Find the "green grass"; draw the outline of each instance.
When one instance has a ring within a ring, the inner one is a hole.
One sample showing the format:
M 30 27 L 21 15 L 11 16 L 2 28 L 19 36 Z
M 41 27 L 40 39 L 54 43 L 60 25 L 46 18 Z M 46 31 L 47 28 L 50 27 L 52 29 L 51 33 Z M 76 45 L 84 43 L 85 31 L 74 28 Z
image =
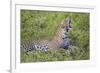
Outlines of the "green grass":
M 22 41 L 35 40 L 48 39 L 52 38 L 56 31 L 58 26 L 61 24 L 62 20 L 64 20 L 64 18 L 66 18 L 69 14 L 70 16 L 70 13 L 58 12 L 43 11 L 39 11 L 25 10 L 21 10 L 21 37 Z
M 85 60 L 89 59 L 89 54 L 88 53 L 81 50 L 77 48 L 76 51 L 78 52 L 73 52 L 73 51 L 69 53 L 68 50 L 62 49 L 51 49 L 46 52 L 40 51 L 42 52 L 36 51 L 35 51 L 31 53 L 25 54 L 27 53 L 22 52 L 21 58 L 21 62 L 25 63 L 38 62 L 45 62 L 58 61 L 65 61 L 78 60 Z
M 68 50 L 60 49 L 52 49 L 46 52 L 39 52 L 37 51 L 27 55 L 25 52 L 21 51 L 21 62 L 25 63 L 28 62 L 37 62 L 54 61 L 61 61 L 78 60 L 84 60 L 89 59 L 89 31 L 90 33 L 89 28 L 89 13 L 82 13 L 76 12 L 78 13 L 72 12 L 61 12 L 45 11 L 28 10 L 21 10 L 21 16 L 20 14 L 21 20 L 21 43 L 35 40 L 37 41 L 38 40 L 47 40 L 52 38 L 56 32 L 57 28 L 61 23 L 64 19 L 70 16 L 72 19 L 72 29 L 73 30 L 69 31 L 68 37 L 70 38 L 70 44 L 75 46 L 79 48 L 76 49 L 78 49 L 76 53 L 71 53 L 69 54 L 65 52 Z

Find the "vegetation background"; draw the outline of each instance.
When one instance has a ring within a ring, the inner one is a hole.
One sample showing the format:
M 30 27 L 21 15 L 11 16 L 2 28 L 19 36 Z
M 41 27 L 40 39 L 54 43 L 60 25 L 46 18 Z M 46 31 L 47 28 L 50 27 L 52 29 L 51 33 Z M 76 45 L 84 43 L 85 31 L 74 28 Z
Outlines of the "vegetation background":
M 72 30 L 68 32 L 68 36 L 70 39 L 70 44 L 75 46 L 78 48 L 72 48 L 76 50 L 70 53 L 68 53 L 68 50 L 62 49 L 53 49 L 49 50 L 46 52 L 38 52 L 38 51 L 31 54 L 27 55 L 25 52 L 21 51 L 21 62 L 25 63 L 28 62 L 37 62 L 54 61 L 64 61 L 68 60 L 66 61 L 73 60 L 85 60 L 89 59 L 90 55 L 89 57 L 89 33 L 90 35 L 89 30 L 89 18 L 90 14 L 88 13 L 72 12 L 64 12 L 48 11 L 42 11 L 36 10 L 38 11 L 32 10 L 21 10 L 21 15 L 20 13 L 21 21 L 21 43 L 30 41 L 35 40 L 43 40 L 52 38 L 56 32 L 57 28 L 57 26 L 59 26 L 64 19 L 70 16 L 72 19 Z

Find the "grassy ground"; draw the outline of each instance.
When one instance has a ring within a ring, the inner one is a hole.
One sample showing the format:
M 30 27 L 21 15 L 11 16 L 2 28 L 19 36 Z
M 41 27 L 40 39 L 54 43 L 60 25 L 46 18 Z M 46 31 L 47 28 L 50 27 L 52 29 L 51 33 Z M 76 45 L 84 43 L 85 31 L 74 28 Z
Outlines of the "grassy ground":
M 21 58 L 21 62 L 25 63 L 29 62 L 27 63 L 38 62 L 45 62 L 58 61 L 65 61 L 78 60 L 85 60 L 89 59 L 89 55 L 88 52 L 84 52 L 84 51 L 77 48 L 75 49 L 74 47 L 75 51 L 70 50 L 69 52 L 69 50 L 61 49 L 51 49 L 46 52 L 42 51 L 41 52 L 37 51 L 35 51 L 31 53 L 25 54 L 27 53 L 22 52 Z
M 52 49 L 46 52 L 39 52 L 37 51 L 32 53 L 28 55 L 25 52 L 21 51 L 21 62 L 37 62 L 52 61 L 56 61 L 73 60 L 84 60 L 89 59 L 89 13 L 80 13 L 64 12 L 58 12 L 42 11 L 26 10 L 21 10 L 21 43 L 35 40 L 42 40 L 51 39 L 54 35 L 56 33 L 57 27 L 61 24 L 62 20 L 63 20 L 69 16 L 72 18 L 72 28 L 74 28 L 70 31 L 69 32 L 68 36 L 70 39 L 70 44 L 78 47 L 77 53 L 71 53 L 69 54 L 65 52 L 68 50 L 60 49 Z

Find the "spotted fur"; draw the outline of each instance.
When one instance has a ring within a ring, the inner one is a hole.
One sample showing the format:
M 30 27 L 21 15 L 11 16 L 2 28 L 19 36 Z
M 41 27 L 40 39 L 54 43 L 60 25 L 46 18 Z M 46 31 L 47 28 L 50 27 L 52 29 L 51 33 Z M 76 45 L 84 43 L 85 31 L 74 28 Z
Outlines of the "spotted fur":
M 34 41 L 22 44 L 21 47 L 23 51 L 23 48 L 25 52 L 39 51 L 48 51 L 48 49 L 52 49 L 51 48 L 53 49 L 62 48 L 64 47 L 61 47 L 64 40 L 69 41 L 65 38 L 67 38 L 66 34 L 67 36 L 66 32 L 66 28 L 67 30 L 70 29 L 65 27 L 69 27 L 70 21 L 70 20 L 71 19 L 67 18 L 60 24 L 62 25 L 59 25 L 58 29 L 55 34 L 53 38 L 51 40 L 43 41 Z M 68 43 L 69 43 L 69 42 L 68 41 Z M 65 44 L 66 44 L 66 43 L 65 42 Z M 68 44 L 67 43 L 67 45 L 68 45 Z

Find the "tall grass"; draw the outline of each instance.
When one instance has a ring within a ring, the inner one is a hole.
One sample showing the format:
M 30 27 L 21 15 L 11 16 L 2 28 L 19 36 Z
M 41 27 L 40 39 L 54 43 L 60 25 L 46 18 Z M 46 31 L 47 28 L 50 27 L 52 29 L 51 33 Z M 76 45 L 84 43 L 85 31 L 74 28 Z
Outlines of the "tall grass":
M 70 44 L 76 46 L 77 48 L 76 53 L 73 52 L 69 54 L 65 52 L 68 50 L 60 49 L 50 49 L 49 51 L 45 52 L 34 52 L 31 54 L 27 55 L 25 52 L 21 51 L 21 62 L 39 62 L 52 61 L 56 61 L 73 60 L 84 60 L 89 59 L 89 29 L 89 13 L 80 13 L 76 12 L 78 13 L 72 12 L 64 12 L 48 11 L 31 10 L 21 10 L 21 16 L 20 14 L 21 20 L 21 43 L 24 42 L 26 42 L 36 40 L 48 40 L 52 38 L 56 32 L 57 28 L 61 23 L 64 19 L 70 16 L 72 19 L 72 30 L 69 31 L 68 36 L 70 39 Z

